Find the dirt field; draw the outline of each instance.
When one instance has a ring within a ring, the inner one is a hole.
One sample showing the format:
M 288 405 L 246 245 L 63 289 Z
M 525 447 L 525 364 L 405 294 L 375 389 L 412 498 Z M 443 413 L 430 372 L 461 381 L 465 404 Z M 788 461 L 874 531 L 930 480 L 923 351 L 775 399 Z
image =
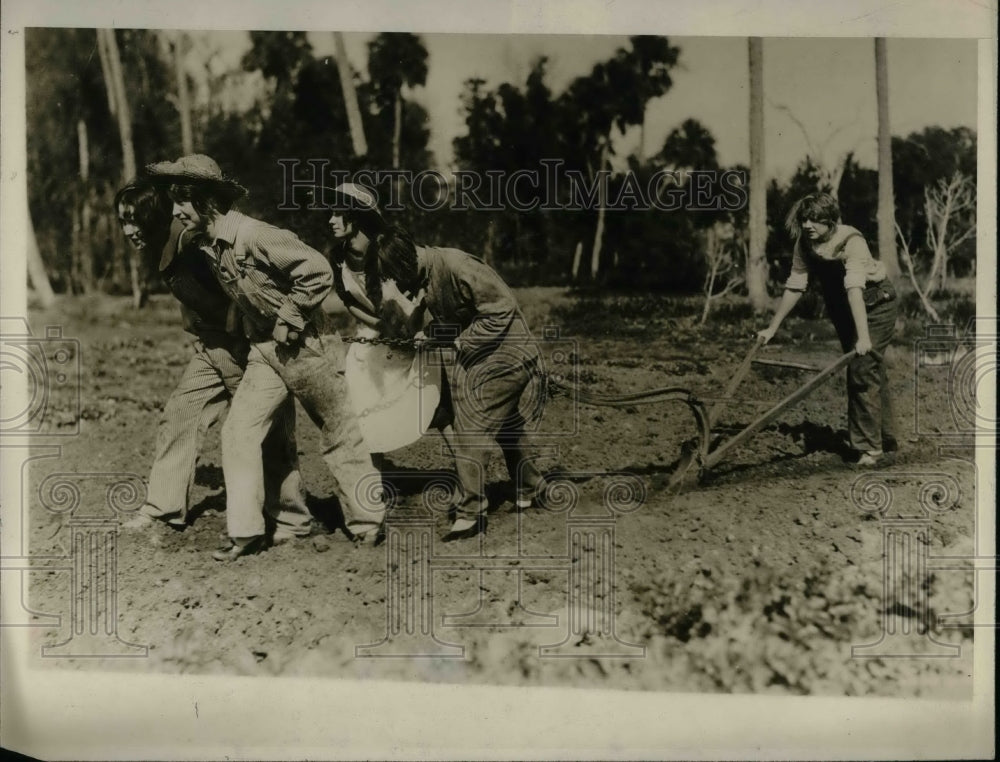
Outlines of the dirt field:
M 834 379 L 719 465 L 698 487 L 674 496 L 665 487 L 682 443 L 695 432 L 684 406 L 577 407 L 564 397 L 549 402 L 542 423 L 543 466 L 563 475 L 564 510 L 515 513 L 500 456 L 494 457 L 488 481 L 495 504 L 485 539 L 443 544 L 447 516 L 423 507 L 429 471 L 447 471 L 450 465 L 434 436 L 390 455 L 389 483 L 399 494 L 390 541 L 377 549 L 356 549 L 335 525 L 329 477 L 317 454 L 318 432 L 300 412 L 299 436 L 303 473 L 317 517 L 314 537 L 224 566 L 210 558 L 225 527 L 218 429 L 211 431 L 197 473 L 193 522 L 182 534 L 162 527 L 147 535 L 120 534 L 117 541 L 117 634 L 122 641 L 148 646 L 148 658 L 45 660 L 49 666 L 191 673 L 326 676 L 660 690 L 845 695 L 967 697 L 971 695 L 973 576 L 964 560 L 974 549 L 975 478 L 970 440 L 942 452 L 940 433 L 954 429 L 945 367 L 922 368 L 915 381 L 912 339 L 900 339 L 890 358 L 901 448 L 876 478 L 891 490 L 892 504 L 883 516 L 863 508 L 884 493 L 854 483 L 873 474 L 844 462 L 839 450 L 846 423 L 843 376 Z M 81 405 L 77 412 L 67 389 L 54 391 L 38 443 L 61 445 L 58 457 L 37 459 L 31 471 L 30 548 L 34 557 L 66 558 L 71 553 L 71 519 L 42 507 L 35 493 L 53 473 L 77 474 L 82 506 L 105 506 L 109 474 L 148 475 L 158 413 L 187 361 L 189 348 L 171 299 L 160 295 L 146 312 L 134 313 L 123 300 L 64 299 L 56 310 L 32 314 L 35 335 L 54 324 L 80 343 Z M 519 292 L 533 329 L 559 324 L 562 338 L 576 343 L 564 362 L 591 392 L 624 392 L 659 386 L 684 386 L 707 398 L 718 395 L 751 342 L 752 320 L 720 317 L 699 330 L 665 298 L 631 299 L 581 307 L 560 290 L 529 289 Z M 720 431 L 733 431 L 804 381 L 805 372 L 770 368 L 752 373 L 720 420 Z M 825 321 L 790 320 L 764 357 L 826 366 L 840 352 Z M 64 614 L 61 627 L 37 630 L 40 645 L 54 645 L 70 638 L 72 577 L 66 569 L 30 573 L 30 603 L 35 612 Z M 928 555 L 929 568 L 914 565 L 898 579 L 909 591 L 894 597 L 883 592 L 883 533 L 900 516 L 911 518 L 911 556 Z M 388 606 L 399 581 L 423 585 L 426 618 Z M 397 538 L 417 537 L 426 524 L 434 524 L 425 565 L 397 552 Z M 852 658 L 852 647 L 875 643 L 889 626 L 912 633 L 903 642 L 883 639 L 881 658 Z M 368 654 L 405 653 L 411 658 L 356 658 L 355 647 L 382 642 L 399 615 L 401 634 Z M 942 483 L 949 497 L 932 513 L 920 513 L 921 489 Z M 598 557 L 572 555 L 573 528 L 597 538 Z M 933 569 L 940 556 L 959 557 L 950 570 Z M 613 505 L 635 510 L 611 512 L 604 495 L 610 489 Z M 607 472 L 634 472 L 631 482 Z M 430 621 L 436 641 L 419 628 Z M 628 506 L 629 488 L 642 504 Z

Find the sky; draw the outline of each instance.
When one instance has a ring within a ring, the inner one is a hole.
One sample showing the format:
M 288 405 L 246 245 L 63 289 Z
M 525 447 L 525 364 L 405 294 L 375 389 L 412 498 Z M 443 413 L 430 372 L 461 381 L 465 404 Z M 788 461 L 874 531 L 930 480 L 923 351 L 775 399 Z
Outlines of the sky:
M 764 39 L 765 153 L 768 176 L 787 178 L 812 145 L 824 162 L 834 162 L 850 150 L 862 166 L 876 166 L 876 106 L 873 39 L 858 38 L 785 38 Z M 573 78 L 588 73 L 595 63 L 611 57 L 617 48 L 629 45 L 626 36 L 446 34 L 423 34 L 429 55 L 427 83 L 407 94 L 426 108 L 431 120 L 431 149 L 440 168 L 451 166 L 453 138 L 465 131 L 459 100 L 466 79 L 481 76 L 491 88 L 505 81 L 522 85 L 534 60 L 543 54 L 549 58 L 547 82 L 555 94 L 561 92 Z M 668 133 L 687 118 L 697 118 L 713 133 L 721 165 L 749 164 L 747 39 L 743 37 L 671 37 L 671 43 L 680 48 L 679 66 L 671 73 L 675 84 L 666 95 L 651 102 L 647 110 L 645 153 L 656 153 Z M 977 127 L 977 49 L 975 40 L 891 38 L 888 42 L 891 133 L 905 135 L 931 125 Z M 221 42 L 221 62 L 236 65 L 249 40 L 241 33 L 211 33 Z M 345 33 L 345 45 L 353 67 L 365 75 L 368 42 L 373 34 Z M 333 36 L 330 32 L 309 32 L 316 55 L 333 55 Z M 623 157 L 638 147 L 638 128 L 616 139 L 616 152 Z

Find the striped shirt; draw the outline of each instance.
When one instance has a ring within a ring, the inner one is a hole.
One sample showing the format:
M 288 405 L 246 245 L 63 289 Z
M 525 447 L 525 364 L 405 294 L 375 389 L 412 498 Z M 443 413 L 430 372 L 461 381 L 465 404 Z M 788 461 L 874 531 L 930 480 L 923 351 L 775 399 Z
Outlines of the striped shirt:
M 873 257 L 863 236 L 858 230 L 850 226 L 839 224 L 829 239 L 822 242 L 812 243 L 800 236 L 794 247 L 791 271 L 784 288 L 794 291 L 804 291 L 808 283 L 809 273 L 809 258 L 842 262 L 844 267 L 844 285 L 846 290 L 853 287 L 864 288 L 868 282 L 880 282 L 886 278 L 886 271 L 883 263 Z
M 300 332 L 312 320 L 315 312 L 333 287 L 332 269 L 324 256 L 300 240 L 295 234 L 231 210 L 215 222 L 212 244 L 204 247 L 219 281 L 243 314 L 245 335 L 253 339 L 269 337 L 277 320 Z

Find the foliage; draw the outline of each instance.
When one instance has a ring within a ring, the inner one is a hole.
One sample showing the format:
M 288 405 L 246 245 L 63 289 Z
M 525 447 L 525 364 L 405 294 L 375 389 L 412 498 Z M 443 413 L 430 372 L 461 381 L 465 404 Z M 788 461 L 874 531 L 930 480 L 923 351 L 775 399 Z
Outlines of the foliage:
M 905 138 L 893 137 L 893 183 L 896 202 L 896 217 L 904 236 L 910 241 L 924 241 L 926 236 L 927 222 L 924 206 L 924 193 L 941 179 L 950 177 L 958 173 L 975 180 L 977 171 L 977 137 L 975 131 L 963 126 L 949 130 L 938 127 L 928 127 L 921 131 L 912 133 Z M 969 254 L 974 258 L 974 248 Z
M 897 224 L 906 240 L 919 249 L 914 252 L 923 269 L 930 270 L 934 247 L 930 244 L 926 195 L 942 183 L 946 184 L 958 175 L 966 177 L 974 184 L 976 165 L 976 132 L 965 127 L 948 130 L 931 127 L 903 138 L 893 137 L 893 178 Z M 781 284 L 789 271 L 793 242 L 784 227 L 784 220 L 793 203 L 806 194 L 829 189 L 823 185 L 823 173 L 810 158 L 806 156 L 786 184 L 773 179 L 768 186 L 767 211 L 770 232 L 768 252 L 772 284 Z M 847 156 L 840 182 L 839 201 L 844 222 L 859 229 L 874 249 L 877 238 L 877 171 L 859 166 L 854 156 Z M 962 240 L 948 256 L 951 274 L 962 277 L 975 271 L 975 239 Z M 962 232 L 974 223 L 974 207 L 956 225 Z
M 609 60 L 597 63 L 588 74 L 575 78 L 561 94 L 554 95 L 546 82 L 547 58 L 535 61 L 522 87 L 507 82 L 489 91 L 482 79 L 468 79 L 462 99 L 467 132 L 453 142 L 460 169 L 512 173 L 521 169 L 538 170 L 540 182 L 533 188 L 526 187 L 521 200 L 527 204 L 547 200 L 562 208 L 521 212 L 506 210 L 478 216 L 480 247 L 489 261 L 516 282 L 526 273 L 548 281 L 565 282 L 570 274 L 574 248 L 591 239 L 601 203 L 598 191 L 593 204 L 571 209 L 574 190 L 564 174 L 560 181 L 542 170 L 544 161 L 558 162 L 561 171 L 574 174 L 584 186 L 595 187 L 608 156 L 614 155 L 614 135 L 643 122 L 647 102 L 666 93 L 672 85 L 670 72 L 677 64 L 681 52 L 664 37 L 630 37 L 630 47 L 618 49 Z M 635 222 L 632 212 L 607 211 L 606 232 L 614 266 L 604 270 L 603 281 L 612 285 L 623 271 L 633 275 L 637 263 L 630 240 L 646 239 L 646 230 L 630 230 L 628 236 L 621 236 L 622 218 Z M 607 198 L 616 198 L 624 178 L 618 174 L 608 183 Z
M 644 610 L 668 639 L 682 646 L 691 669 L 706 676 L 717 688 L 730 691 L 766 691 L 775 687 L 803 695 L 826 692 L 828 681 L 846 671 L 850 694 L 863 693 L 867 666 L 864 660 L 852 660 L 844 654 L 842 644 L 877 639 L 881 586 L 871 582 L 880 578 L 851 565 L 834 572 L 829 569 L 806 570 L 795 580 L 758 560 L 754 571 L 746 577 L 734 578 L 716 564 L 700 563 L 696 569 L 632 585 Z
M 488 86 L 484 79 L 468 79 L 458 104 L 467 129 L 453 143 L 457 168 L 479 172 L 538 171 L 539 183 L 519 185 L 520 202 L 552 208 L 516 209 L 417 211 L 412 205 L 389 216 L 410 227 L 421 242 L 456 246 L 485 257 L 513 284 L 569 284 L 577 251 L 586 261 L 603 239 L 603 258 L 594 286 L 698 293 L 705 285 L 709 231 L 731 225 L 737 242 L 745 235 L 746 211 L 677 209 L 670 211 L 607 203 L 627 196 L 633 184 L 645 190 L 658 172 L 676 171 L 683 191 L 692 172 L 721 170 L 712 133 L 694 118 L 680 119 L 653 156 L 619 156 L 622 133 L 642 124 L 648 103 L 669 93 L 682 51 L 664 36 L 632 36 L 627 44 L 555 93 L 548 79 L 548 59 L 535 59 L 523 81 Z M 280 159 L 299 159 L 298 177 L 309 174 L 308 159 L 325 161 L 327 171 L 382 170 L 394 165 L 417 172 L 431 167 L 429 114 L 416 98 L 433 64 L 421 37 L 403 32 L 374 35 L 368 46 L 367 76 L 354 75 L 369 153 L 361 160 L 353 155 L 336 60 L 317 56 L 304 31 L 252 32 L 238 71 L 220 72 L 209 67 L 210 55 L 187 42 L 190 69 L 208 84 L 194 100 L 195 149 L 209 154 L 251 190 L 243 210 L 294 230 L 317 249 L 330 245 L 326 212 L 309 208 L 304 194 L 290 210 Z M 125 247 L 109 205 L 122 180 L 122 157 L 98 59 L 94 29 L 29 29 L 26 35 L 29 205 L 42 255 L 56 291 L 80 290 L 79 237 L 85 235 L 93 284 L 103 291 L 127 291 Z M 933 267 L 925 192 L 958 173 L 976 182 L 976 133 L 971 129 L 930 127 L 892 141 L 897 223 L 914 248 L 912 261 L 926 273 Z M 176 74 L 166 39 L 151 30 L 116 30 L 132 114 L 138 166 L 175 156 L 181 151 Z M 772 288 L 786 277 L 792 244 L 781 225 L 792 201 L 826 183 L 831 175 L 807 155 L 787 180 L 771 180 L 767 195 L 769 228 L 768 256 Z M 875 243 L 878 175 L 847 155 L 837 182 L 844 219 Z M 970 236 L 946 254 L 947 277 L 975 272 L 975 240 Z M 607 171 L 607 196 L 579 208 L 567 208 L 576 187 L 567 181 L 567 172 L 588 188 Z M 85 184 L 79 174 L 77 123 L 85 124 L 90 160 Z M 546 162 L 560 162 L 557 180 L 545 171 Z M 84 208 L 94 213 L 88 229 L 80 226 Z M 959 222 L 967 230 L 975 215 Z
M 29 207 L 44 261 L 56 291 L 76 290 L 85 284 L 75 282 L 71 260 L 74 250 L 73 212 L 86 203 L 95 214 L 90 232 L 87 281 L 94 280 L 106 290 L 121 294 L 129 289 L 124 240 L 117 229 L 110 207 L 114 193 L 123 182 L 121 149 L 116 122 L 110 111 L 97 50 L 96 30 L 35 28 L 26 32 L 27 103 Z M 159 46 L 155 33 L 145 30 L 121 30 L 116 33 L 126 77 L 127 96 L 132 111 L 137 163 L 142 165 L 179 150 L 179 130 L 172 105 L 161 96 L 168 89 L 169 71 L 159 56 Z M 78 127 L 81 123 L 85 127 L 87 158 L 87 183 L 82 183 Z

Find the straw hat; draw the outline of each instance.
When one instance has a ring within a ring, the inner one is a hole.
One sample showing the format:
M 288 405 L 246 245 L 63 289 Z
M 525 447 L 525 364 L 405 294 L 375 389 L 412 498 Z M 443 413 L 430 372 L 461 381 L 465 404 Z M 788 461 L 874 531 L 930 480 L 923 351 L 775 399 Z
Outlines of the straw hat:
M 233 199 L 247 195 L 247 189 L 236 181 L 224 175 L 219 166 L 211 157 L 201 154 L 184 155 L 175 162 L 165 161 L 147 165 L 146 172 L 152 177 L 181 185 L 209 185 Z

